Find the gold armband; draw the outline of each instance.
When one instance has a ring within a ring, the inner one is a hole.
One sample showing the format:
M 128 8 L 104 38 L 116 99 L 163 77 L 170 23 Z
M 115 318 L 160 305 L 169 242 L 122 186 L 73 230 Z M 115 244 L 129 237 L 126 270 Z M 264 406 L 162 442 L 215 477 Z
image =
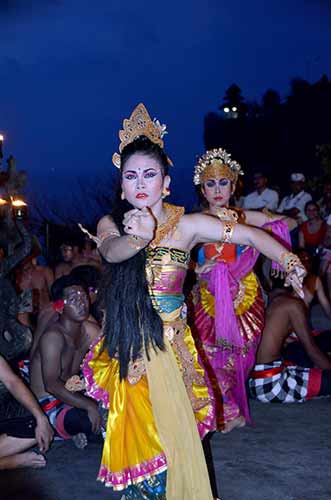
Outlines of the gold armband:
M 99 241 L 97 244 L 98 249 L 106 239 L 110 237 L 120 237 L 121 235 L 118 231 L 114 230 L 110 230 L 102 232 L 98 236 Z
M 233 232 L 235 224 L 234 222 L 223 222 L 223 231 L 221 239 L 224 243 L 231 243 L 232 241 Z
M 140 250 L 146 246 L 146 241 L 139 237 L 135 235 L 130 235 L 127 240 L 130 247 L 136 250 Z
M 111 230 L 107 230 L 109 231 L 105 231 L 101 233 L 100 233 L 98 237 L 101 242 L 102 242 L 109 237 L 112 236 L 120 237 L 121 236 L 119 232 L 117 231 Z

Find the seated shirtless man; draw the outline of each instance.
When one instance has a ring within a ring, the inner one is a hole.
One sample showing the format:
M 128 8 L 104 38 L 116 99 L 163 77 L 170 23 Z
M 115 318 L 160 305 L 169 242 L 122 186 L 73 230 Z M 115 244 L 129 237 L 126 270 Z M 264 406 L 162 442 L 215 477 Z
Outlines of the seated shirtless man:
M 71 271 L 70 276 L 79 281 L 88 292 L 90 309 L 89 307 L 89 318 L 82 324 L 89 329 L 89 323 L 91 322 L 101 325 L 102 316 L 96 305 L 96 301 L 98 290 L 98 283 L 100 279 L 100 273 L 95 267 L 86 265 L 87 266 L 80 266 L 76 267 Z M 39 343 L 41 335 L 48 329 L 50 325 L 59 319 L 59 313 L 58 315 L 56 304 L 49 303 L 39 314 L 36 328 L 33 335 L 33 344 L 30 351 L 30 360 L 32 359 L 35 351 Z
M 302 402 L 313 397 L 331 395 L 331 362 L 328 356 L 323 353 L 316 344 L 307 322 L 307 310 L 303 301 L 288 290 L 282 288 L 271 291 L 270 301 L 266 311 L 265 324 L 261 342 L 257 352 L 256 364 L 250 376 L 249 383 L 250 395 L 262 402 L 279 402 L 283 403 Z M 294 331 L 314 364 L 315 368 L 308 368 L 295 365 L 289 365 L 281 360 L 281 350 L 289 331 Z
M 97 405 L 94 400 L 87 397 L 80 391 L 73 392 L 69 390 L 68 381 L 72 376 L 79 374 L 80 365 L 91 343 L 96 339 L 100 332 L 98 325 L 87 320 L 89 312 L 89 303 L 87 293 L 78 280 L 71 276 L 64 276 L 54 282 L 51 291 L 52 299 L 56 303 L 59 316 L 57 320 L 49 323 L 45 331 L 40 337 L 32 358 L 30 371 L 31 387 L 48 417 L 58 437 L 65 439 L 73 437 L 75 444 L 79 447 L 85 447 L 87 443 L 86 436 L 100 430 L 101 421 Z M 76 389 L 81 389 L 79 383 Z

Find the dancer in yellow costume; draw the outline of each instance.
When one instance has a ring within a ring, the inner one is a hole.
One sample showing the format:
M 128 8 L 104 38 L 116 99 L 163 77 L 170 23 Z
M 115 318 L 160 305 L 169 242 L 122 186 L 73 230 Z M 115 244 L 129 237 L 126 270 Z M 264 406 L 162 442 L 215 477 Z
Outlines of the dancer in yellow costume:
M 206 386 L 203 370 L 197 360 L 197 354 L 190 331 L 186 324 L 184 301 L 182 288 L 191 249 L 199 242 L 225 241 L 254 246 L 271 258 L 283 264 L 288 271 L 288 278 L 301 295 L 303 289 L 301 283 L 305 272 L 299 260 L 261 230 L 233 223 L 225 223 L 214 217 L 202 214 L 185 215 L 182 208 L 164 203 L 163 199 L 169 192 L 170 178 L 168 174 L 169 160 L 163 149 L 163 136 L 166 126 L 151 120 L 145 107 L 141 103 L 133 112 L 129 120 L 125 120 L 120 135 L 120 155 L 115 154 L 112 161 L 120 168 L 122 194 L 111 216 L 105 216 L 99 221 L 97 239 L 100 251 L 106 261 L 101 297 L 101 305 L 105 313 L 102 335 L 85 359 L 83 366 L 88 393 L 109 409 L 103 456 L 98 478 L 113 489 L 123 491 L 125 500 L 159 499 L 176 500 L 213 500 L 200 438 L 215 427 L 214 401 Z

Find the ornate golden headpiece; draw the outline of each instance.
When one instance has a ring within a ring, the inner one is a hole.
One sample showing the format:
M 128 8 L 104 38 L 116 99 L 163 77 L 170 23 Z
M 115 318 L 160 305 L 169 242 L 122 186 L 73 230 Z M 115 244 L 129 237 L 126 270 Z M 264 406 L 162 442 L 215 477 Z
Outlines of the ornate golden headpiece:
M 144 104 L 139 103 L 133 111 L 129 119 L 124 119 L 123 124 L 123 130 L 119 131 L 120 144 L 119 149 L 120 153 L 123 151 L 124 147 L 131 143 L 139 136 L 146 136 L 154 143 L 158 145 L 163 149 L 164 146 L 163 137 L 167 133 L 166 129 L 166 125 L 160 123 L 157 119 L 151 120 L 150 116 Z M 114 165 L 119 169 L 121 165 L 119 153 L 114 153 L 112 159 Z M 171 164 L 170 159 L 169 162 Z
M 231 160 L 231 155 L 221 148 L 208 151 L 198 159 L 198 162 L 194 170 L 194 176 L 193 181 L 195 185 L 199 185 L 206 181 L 209 178 L 216 178 L 223 177 L 229 179 L 234 183 L 236 183 L 239 175 L 243 175 L 240 164 L 233 160 Z

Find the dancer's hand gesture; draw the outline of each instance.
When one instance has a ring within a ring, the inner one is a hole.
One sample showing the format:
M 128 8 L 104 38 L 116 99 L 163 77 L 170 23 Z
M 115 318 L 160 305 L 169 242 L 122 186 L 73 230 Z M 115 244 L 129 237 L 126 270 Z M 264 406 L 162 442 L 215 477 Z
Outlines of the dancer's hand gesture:
M 297 264 L 291 272 L 286 275 L 285 284 L 285 286 L 291 286 L 300 298 L 304 299 L 303 283 L 304 277 L 305 277 L 307 273 L 303 265 L 302 265 Z
M 124 228 L 125 233 L 136 236 L 146 241 L 150 241 L 153 239 L 155 230 L 156 222 L 155 218 L 152 212 L 148 207 L 145 207 L 141 209 L 134 209 L 127 212 L 124 216 L 123 222 Z

